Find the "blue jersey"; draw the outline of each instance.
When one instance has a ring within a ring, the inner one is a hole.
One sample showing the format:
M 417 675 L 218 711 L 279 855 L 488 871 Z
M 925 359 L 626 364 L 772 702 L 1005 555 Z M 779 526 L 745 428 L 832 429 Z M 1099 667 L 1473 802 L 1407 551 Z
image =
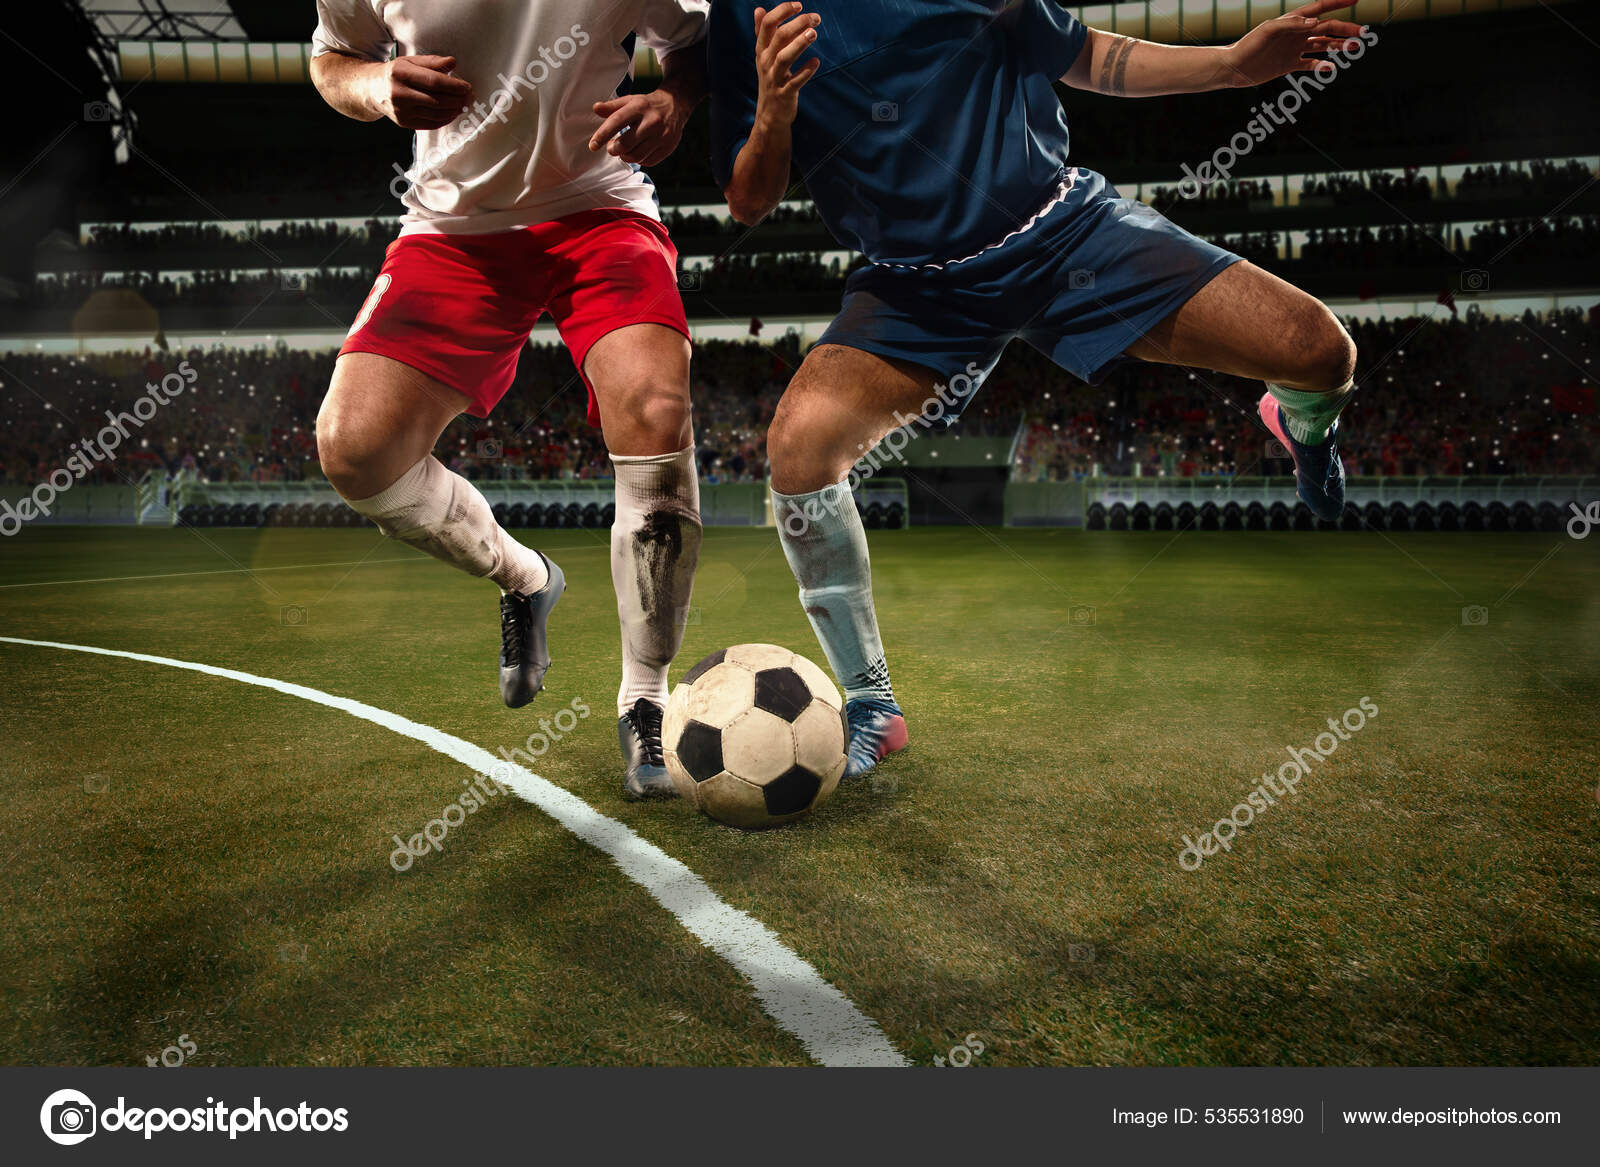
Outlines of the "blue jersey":
M 799 111 L 792 133 L 794 159 L 824 222 L 839 241 L 881 264 L 925 265 L 969 256 L 1019 230 L 1056 193 L 1067 170 L 1069 140 L 1065 117 L 1052 83 L 1072 66 L 1087 39 L 1087 29 L 1052 0 L 806 0 L 806 10 L 822 15 L 817 42 L 796 64 L 820 57 L 821 69 L 799 92 Z M 727 187 L 734 161 L 753 128 L 757 94 L 753 13 L 757 0 L 713 0 L 709 48 L 711 83 L 713 172 L 720 186 Z

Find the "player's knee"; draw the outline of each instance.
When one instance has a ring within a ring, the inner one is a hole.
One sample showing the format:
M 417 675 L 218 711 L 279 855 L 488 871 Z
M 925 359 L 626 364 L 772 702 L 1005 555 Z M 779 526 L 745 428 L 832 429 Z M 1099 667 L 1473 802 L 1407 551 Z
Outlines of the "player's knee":
M 608 442 L 617 453 L 639 452 L 666 453 L 682 449 L 690 440 L 690 403 L 687 384 L 677 384 L 673 378 L 654 375 L 643 375 L 623 382 L 611 388 L 608 403 L 603 403 Z
M 317 451 L 322 471 L 326 479 L 343 498 L 350 499 L 367 497 L 376 492 L 368 489 L 378 453 L 377 444 L 363 440 L 358 428 L 326 412 L 317 417 L 316 428 Z
M 1283 356 L 1283 369 L 1276 379 L 1289 387 L 1316 392 L 1333 392 L 1348 384 L 1354 374 L 1357 356 L 1355 345 L 1337 318 L 1323 305 L 1316 303 L 1306 311 L 1297 328 L 1290 331 L 1288 347 Z
M 767 433 L 767 456 L 774 490 L 786 494 L 806 493 L 840 481 L 855 459 L 837 447 L 839 443 L 829 440 L 830 428 L 819 415 L 804 408 L 803 396 L 795 400 L 792 389 L 781 402 Z

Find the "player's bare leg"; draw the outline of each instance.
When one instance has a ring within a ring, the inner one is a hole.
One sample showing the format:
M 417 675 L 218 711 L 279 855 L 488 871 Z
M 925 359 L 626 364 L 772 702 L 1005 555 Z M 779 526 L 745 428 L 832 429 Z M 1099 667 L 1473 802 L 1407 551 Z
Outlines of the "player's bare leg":
M 807 356 L 782 397 L 768 433 L 774 513 L 785 554 L 799 585 L 801 602 L 845 695 L 850 739 L 846 778 L 860 775 L 908 743 L 907 727 L 894 695 L 873 605 L 868 548 L 859 515 L 845 480 L 854 464 L 908 415 L 916 416 L 929 398 L 937 377 L 929 370 L 839 345 L 819 345 Z
M 539 691 L 550 662 L 546 640 L 546 620 L 565 585 L 561 570 L 539 553 L 523 546 L 498 524 L 487 501 L 472 483 L 449 470 L 430 453 L 443 429 L 470 404 L 465 396 L 401 362 L 370 353 L 347 353 L 338 360 L 330 389 L 317 418 L 318 451 L 325 476 L 352 508 L 373 520 L 383 533 L 474 575 L 492 579 L 501 589 L 502 646 L 498 663 L 502 698 L 511 707 L 523 706 Z
M 1344 472 L 1335 447 L 1338 416 L 1352 395 L 1356 352 L 1349 335 L 1327 307 L 1298 288 L 1244 260 L 1225 269 L 1190 300 L 1127 350 L 1128 355 L 1155 362 L 1206 368 L 1267 382 L 1267 391 L 1257 406 L 1265 426 L 1294 456 L 1299 496 L 1319 518 L 1338 519 L 1344 508 Z
M 611 566 L 621 628 L 622 676 L 618 696 L 619 740 L 625 761 L 624 793 L 629 798 L 673 797 L 677 792 L 666 772 L 661 739 L 662 714 L 667 696 L 667 670 L 682 643 L 702 537 L 689 399 L 689 342 L 677 330 L 655 324 L 636 324 L 613 331 L 596 342 L 585 358 L 584 371 L 593 386 L 616 479 L 616 517 L 611 530 Z

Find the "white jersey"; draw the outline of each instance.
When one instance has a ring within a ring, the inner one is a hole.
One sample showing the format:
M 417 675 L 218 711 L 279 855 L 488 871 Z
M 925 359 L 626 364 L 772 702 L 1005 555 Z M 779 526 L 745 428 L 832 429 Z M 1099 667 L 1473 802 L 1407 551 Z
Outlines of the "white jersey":
M 658 217 L 653 187 L 638 169 L 602 151 L 590 152 L 588 141 L 601 122 L 591 105 L 612 98 L 633 64 L 622 42 L 634 33 L 660 56 L 695 43 L 706 34 L 708 0 L 318 0 L 319 24 L 314 36 L 314 54 L 338 52 L 382 62 L 394 55 L 450 55 L 458 60 L 454 74 L 473 85 L 475 103 L 446 128 L 416 132 L 413 165 L 403 172 L 397 164 L 391 188 L 407 209 L 401 234 L 424 232 L 478 233 L 512 229 L 591 209 L 616 207 Z

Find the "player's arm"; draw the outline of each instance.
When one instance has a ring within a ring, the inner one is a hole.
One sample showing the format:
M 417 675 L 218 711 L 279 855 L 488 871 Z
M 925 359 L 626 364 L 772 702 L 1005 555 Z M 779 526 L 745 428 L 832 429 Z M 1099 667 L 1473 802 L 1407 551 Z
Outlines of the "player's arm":
M 1364 31 L 1360 25 L 1345 21 L 1320 19 L 1324 13 L 1351 6 L 1354 0 L 1318 0 L 1257 26 L 1239 40 L 1228 46 L 1163 45 L 1091 29 L 1078 57 L 1061 80 L 1068 86 L 1114 96 L 1143 97 L 1258 85 L 1294 72 L 1314 70 L 1322 58 L 1313 55 L 1343 48 Z
M 399 57 L 382 62 L 339 52 L 326 52 L 311 58 L 310 79 L 326 102 L 337 111 L 357 120 L 370 121 L 386 118 L 409 130 L 430 130 L 440 128 L 455 120 L 473 100 L 473 89 L 467 81 L 450 75 L 456 64 L 455 58 L 426 55 Z
M 822 17 L 814 13 L 803 13 L 801 2 L 788 2 L 767 10 L 759 7 L 754 12 L 757 97 L 753 125 L 734 162 L 724 193 L 732 217 L 745 225 L 756 225 L 778 206 L 788 188 L 792 148 L 792 125 L 797 115 L 800 90 L 820 68 L 820 60 L 815 58 L 795 70 L 794 62 L 814 44 Z
M 604 120 L 587 143 L 591 151 L 603 149 L 625 161 L 646 167 L 661 162 L 677 148 L 688 119 L 707 92 L 706 43 L 703 39 L 669 53 L 661 58 L 662 80 L 653 91 L 594 103 L 593 111 Z

